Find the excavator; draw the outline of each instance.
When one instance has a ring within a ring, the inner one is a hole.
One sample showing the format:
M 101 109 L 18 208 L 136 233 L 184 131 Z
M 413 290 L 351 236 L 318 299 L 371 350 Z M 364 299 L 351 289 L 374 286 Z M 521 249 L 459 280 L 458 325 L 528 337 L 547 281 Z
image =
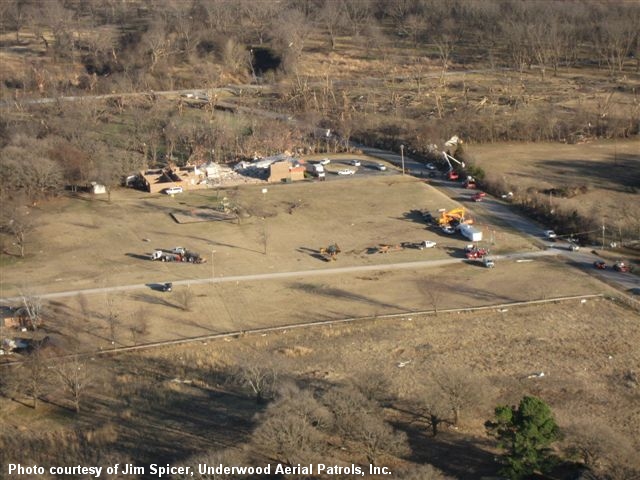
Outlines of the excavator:
M 319 249 L 319 253 L 324 257 L 326 261 L 333 261 L 337 260 L 337 256 L 341 251 L 340 247 L 335 242 L 327 247 L 323 247 Z
M 448 226 L 452 224 L 456 225 L 462 223 L 472 223 L 472 219 L 465 219 L 465 209 L 462 207 L 456 208 L 449 211 L 443 211 L 438 219 L 438 223 L 441 227 Z

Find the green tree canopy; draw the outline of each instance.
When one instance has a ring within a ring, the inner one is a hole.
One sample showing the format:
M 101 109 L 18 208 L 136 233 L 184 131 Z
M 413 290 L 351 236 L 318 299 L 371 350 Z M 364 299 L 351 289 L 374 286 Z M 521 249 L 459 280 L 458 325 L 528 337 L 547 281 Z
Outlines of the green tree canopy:
M 495 419 L 485 423 L 488 433 L 498 439 L 500 447 L 507 451 L 504 457 L 505 463 L 503 473 L 513 480 L 518 480 L 537 472 L 546 472 L 553 466 L 555 458 L 548 447 L 561 436 L 550 408 L 544 401 L 534 397 L 524 396 L 517 408 L 513 406 L 498 406 L 495 410 Z

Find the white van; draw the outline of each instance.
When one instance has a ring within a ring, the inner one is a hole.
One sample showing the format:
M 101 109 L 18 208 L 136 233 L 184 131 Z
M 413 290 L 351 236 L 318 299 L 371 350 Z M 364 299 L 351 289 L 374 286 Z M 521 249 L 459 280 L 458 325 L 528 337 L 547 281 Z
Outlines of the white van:
M 165 189 L 164 192 L 168 195 L 172 195 L 183 192 L 183 188 L 180 186 L 173 186 L 175 187 L 170 187 Z

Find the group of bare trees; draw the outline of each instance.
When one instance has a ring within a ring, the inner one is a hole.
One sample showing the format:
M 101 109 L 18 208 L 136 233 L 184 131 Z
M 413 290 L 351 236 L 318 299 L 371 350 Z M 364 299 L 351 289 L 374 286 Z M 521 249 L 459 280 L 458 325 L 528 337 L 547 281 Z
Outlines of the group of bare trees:
M 336 454 L 335 447 L 347 451 L 354 449 L 362 455 L 362 462 L 374 465 L 385 465 L 389 457 L 408 457 L 411 452 L 406 433 L 393 427 L 387 420 L 387 411 L 400 412 L 414 419 L 409 423 L 423 426 L 431 435 L 436 436 L 443 424 L 457 426 L 462 414 L 481 405 L 485 397 L 485 386 L 468 371 L 430 365 L 416 366 L 393 378 L 382 372 L 356 372 L 351 381 L 327 387 L 307 385 L 303 387 L 293 381 L 273 364 L 273 358 L 265 354 L 249 355 L 245 352 L 235 360 L 233 378 L 261 403 L 269 402 L 268 407 L 256 417 L 257 425 L 251 440 L 252 450 L 287 465 L 309 464 Z M 433 469 L 434 478 L 439 478 L 437 470 Z M 340 439 L 338 446 L 335 439 Z
M 504 0 L 460 1 L 428 0 L 389 2 L 362 0 L 332 0 L 272 2 L 204 0 L 148 2 L 144 0 L 123 3 L 90 1 L 86 2 L 12 0 L 1 3 L 0 20 L 3 30 L 15 32 L 16 44 L 34 36 L 55 62 L 78 61 L 84 63 L 87 72 L 75 85 L 90 90 L 109 88 L 125 79 L 142 82 L 137 87 L 167 88 L 176 78 L 164 75 L 169 67 L 190 64 L 198 68 L 211 63 L 218 64 L 229 73 L 247 78 L 252 72 L 251 46 L 269 46 L 281 60 L 280 69 L 286 73 L 296 73 L 299 60 L 308 47 L 308 39 L 312 34 L 324 37 L 330 50 L 338 48 L 340 37 L 362 38 L 365 47 L 386 42 L 383 38 L 408 38 L 413 46 L 433 46 L 445 69 L 451 58 L 473 51 L 516 69 L 538 65 L 543 76 L 548 67 L 555 72 L 562 66 L 595 59 L 613 73 L 620 73 L 631 54 L 638 58 L 638 6 L 632 2 L 620 2 L 609 5 L 589 2 L 523 2 Z M 55 87 L 67 88 L 46 74 L 10 80 L 12 84 L 42 92 Z
M 17 366 L 11 367 L 4 366 L 2 373 L 5 382 L 2 386 L 3 393 L 19 402 L 29 405 L 34 409 L 38 408 L 43 398 L 57 402 L 61 398 L 66 399 L 70 408 L 77 413 L 81 413 L 81 408 L 91 389 L 97 385 L 98 375 L 98 369 L 91 360 L 75 355 L 61 358 L 57 356 L 55 349 L 42 342 L 34 342 L 28 354 L 24 357 L 24 361 Z

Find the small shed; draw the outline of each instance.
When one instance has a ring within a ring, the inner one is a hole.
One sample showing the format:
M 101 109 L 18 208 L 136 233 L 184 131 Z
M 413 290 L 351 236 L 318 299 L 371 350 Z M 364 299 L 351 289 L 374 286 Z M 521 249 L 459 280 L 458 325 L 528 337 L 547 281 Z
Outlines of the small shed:
M 91 192 L 91 193 L 96 194 L 103 194 L 107 193 L 106 186 L 102 184 L 100 184 L 96 182 L 91 182 L 90 186 Z

